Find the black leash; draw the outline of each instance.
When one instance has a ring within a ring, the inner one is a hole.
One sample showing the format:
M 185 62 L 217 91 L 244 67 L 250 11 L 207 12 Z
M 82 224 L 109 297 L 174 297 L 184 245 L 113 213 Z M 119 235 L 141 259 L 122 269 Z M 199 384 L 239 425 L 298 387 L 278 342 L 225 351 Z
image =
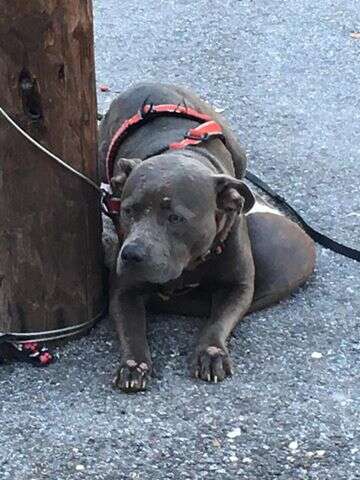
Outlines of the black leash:
M 344 245 L 313 229 L 302 217 L 282 196 L 277 193 L 268 185 L 253 173 L 247 171 L 245 176 L 248 180 L 267 194 L 288 211 L 292 214 L 302 227 L 307 234 L 317 243 L 327 249 L 356 261 L 360 262 L 360 251 Z
M 253 173 L 247 171 L 245 177 L 252 183 L 266 193 L 294 216 L 307 234 L 317 243 L 321 245 L 325 248 L 329 249 L 339 254 L 354 260 L 360 262 L 360 251 L 344 245 L 328 237 L 312 228 L 293 207 L 291 207 L 283 197 L 277 193 L 268 185 Z M 76 170 L 67 164 L 50 152 L 44 147 L 37 142 L 18 126 L 0 106 L 0 113 L 24 136 L 32 143 L 42 150 L 63 166 L 81 178 L 89 184 L 100 194 L 102 201 L 101 203 L 104 213 L 110 216 L 104 207 L 104 199 L 108 193 L 103 190 L 92 180 Z

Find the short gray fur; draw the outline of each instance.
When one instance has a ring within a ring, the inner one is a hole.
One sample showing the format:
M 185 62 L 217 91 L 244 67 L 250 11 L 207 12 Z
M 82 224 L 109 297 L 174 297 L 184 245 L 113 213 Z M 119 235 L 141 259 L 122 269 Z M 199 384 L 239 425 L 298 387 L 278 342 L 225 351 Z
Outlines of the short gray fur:
M 319 248 L 317 272 L 305 289 L 278 306 L 248 317 L 237 329 L 231 342 L 233 358 L 238 367 L 234 378 L 222 384 L 209 385 L 188 379 L 184 353 L 191 339 L 193 320 L 155 318 L 150 332 L 156 366 L 166 359 L 166 364 L 148 392 L 131 397 L 112 390 L 109 382 L 117 362 L 118 344 L 106 321 L 86 338 L 59 349 L 59 363 L 41 371 L 26 365 L 0 367 L 0 476 L 1 480 L 156 479 L 205 479 L 294 480 L 354 480 L 360 478 L 360 414 L 359 357 L 360 277 L 358 264 Z M 233 0 L 213 1 L 95 0 L 97 67 L 98 84 L 108 83 L 113 91 L 99 94 L 99 109 L 104 112 L 113 96 L 133 82 L 155 79 L 188 85 L 221 108 L 248 150 L 250 168 L 286 196 L 311 224 L 354 247 L 359 247 L 360 209 L 360 110 L 359 106 L 360 40 L 351 39 L 350 32 L 360 30 L 359 1 Z M 312 358 L 312 352 L 321 352 L 323 358 Z

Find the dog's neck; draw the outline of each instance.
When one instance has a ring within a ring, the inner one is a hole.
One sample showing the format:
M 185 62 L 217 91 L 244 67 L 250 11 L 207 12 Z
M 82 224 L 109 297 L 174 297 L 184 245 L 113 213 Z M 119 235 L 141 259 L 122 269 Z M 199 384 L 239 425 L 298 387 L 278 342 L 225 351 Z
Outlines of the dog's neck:
M 211 247 L 205 253 L 194 259 L 190 262 L 186 269 L 189 270 L 193 270 L 203 263 L 219 255 L 221 255 L 226 247 L 226 242 L 234 227 L 238 220 L 242 222 L 242 219 L 237 212 L 227 213 L 222 213 L 220 218 L 220 211 L 216 220 L 217 226 L 217 232 L 215 236 Z
M 231 172 L 228 172 L 214 154 L 213 154 L 208 150 L 207 145 L 201 145 L 197 146 L 191 146 L 181 151 L 181 154 L 185 156 L 191 157 L 192 160 L 200 163 L 204 166 L 208 168 L 211 174 L 231 174 Z

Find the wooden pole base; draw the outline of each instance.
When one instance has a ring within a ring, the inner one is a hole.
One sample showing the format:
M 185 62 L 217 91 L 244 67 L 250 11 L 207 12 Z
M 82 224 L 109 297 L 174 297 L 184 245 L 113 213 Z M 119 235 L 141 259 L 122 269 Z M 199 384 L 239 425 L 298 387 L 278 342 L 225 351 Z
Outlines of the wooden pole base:
M 97 317 L 103 308 L 103 282 L 100 215 L 98 196 L 90 186 L 64 169 L 21 136 L 0 116 L 0 333 L 43 332 L 75 326 Z M 97 146 L 96 99 L 91 0 L 13 0 L 0 3 L 0 104 L 19 125 L 39 142 L 72 166 L 97 181 Z

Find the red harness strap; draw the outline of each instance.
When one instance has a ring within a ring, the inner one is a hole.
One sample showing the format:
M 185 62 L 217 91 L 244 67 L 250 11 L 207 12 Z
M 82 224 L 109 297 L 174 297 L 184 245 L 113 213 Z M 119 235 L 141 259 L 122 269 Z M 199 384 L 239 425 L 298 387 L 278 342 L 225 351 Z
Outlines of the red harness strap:
M 195 128 L 189 130 L 185 137 L 182 141 L 173 143 L 172 142 L 169 146 L 170 149 L 182 149 L 190 145 L 196 145 L 209 139 L 212 137 L 219 137 L 223 135 L 222 129 L 219 124 L 214 121 L 210 120 L 202 124 Z
M 172 143 L 166 146 L 164 150 L 170 149 L 177 150 L 185 148 L 191 145 L 196 145 L 213 138 L 224 138 L 222 129 L 220 125 L 211 119 L 209 115 L 198 112 L 192 108 L 176 105 L 169 104 L 157 105 L 147 104 L 142 106 L 141 110 L 128 120 L 125 120 L 115 133 L 112 139 L 107 153 L 106 162 L 106 169 L 107 177 L 109 184 L 113 174 L 114 164 L 117 153 L 121 143 L 133 128 L 138 128 L 152 118 L 156 116 L 162 116 L 166 115 L 183 117 L 201 122 L 199 126 L 191 129 L 186 133 L 181 141 Z M 120 198 L 115 197 L 108 193 L 104 193 L 103 201 L 104 207 L 104 212 L 112 219 L 118 234 L 121 239 L 121 229 L 119 219 L 121 204 Z
M 221 126 L 211 119 L 209 115 L 198 112 L 191 108 L 178 105 L 167 104 L 159 105 L 145 104 L 139 112 L 129 119 L 124 121 L 115 133 L 112 139 L 107 153 L 106 162 L 106 167 L 107 177 L 109 184 L 113 174 L 114 162 L 121 143 L 133 128 L 137 128 L 155 116 L 162 116 L 167 115 L 184 117 L 201 122 L 201 125 L 188 131 L 184 136 L 183 140 L 169 144 L 167 149 L 183 149 L 190 145 L 195 145 L 215 137 L 223 137 L 223 132 Z

